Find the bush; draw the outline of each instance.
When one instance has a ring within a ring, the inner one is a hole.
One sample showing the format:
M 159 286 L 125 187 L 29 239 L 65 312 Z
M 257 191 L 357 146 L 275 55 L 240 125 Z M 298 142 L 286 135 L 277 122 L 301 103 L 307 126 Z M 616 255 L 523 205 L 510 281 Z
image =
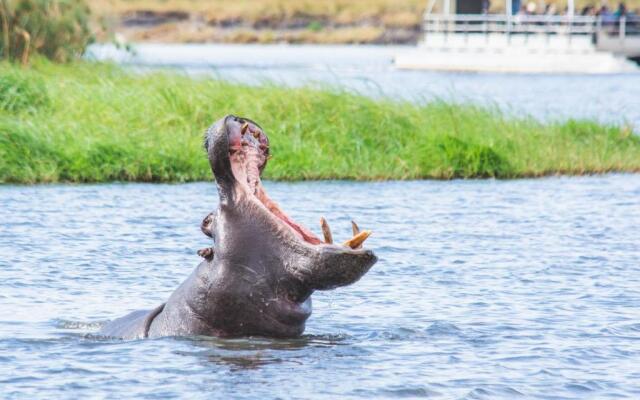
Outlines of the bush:
M 0 53 L 3 58 L 13 60 L 20 60 L 23 64 L 27 63 L 31 54 L 39 53 L 54 61 L 61 62 L 66 62 L 83 54 L 87 46 L 93 39 L 89 26 L 89 9 L 84 0 L 0 0 Z

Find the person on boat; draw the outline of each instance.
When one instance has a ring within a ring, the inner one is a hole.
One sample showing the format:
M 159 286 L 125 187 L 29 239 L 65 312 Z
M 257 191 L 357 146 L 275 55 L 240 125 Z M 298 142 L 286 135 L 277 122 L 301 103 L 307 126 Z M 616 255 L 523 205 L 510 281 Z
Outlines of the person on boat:
M 627 9 L 625 3 L 621 2 L 620 2 L 618 6 L 618 8 L 614 14 L 614 15 L 616 18 L 616 20 L 618 20 L 622 17 L 626 16 L 627 14 Z
M 603 3 L 600 8 L 596 14 L 601 20 L 602 21 L 602 25 L 613 25 L 615 22 L 615 17 L 610 11 L 607 5 L 603 1 Z
M 482 0 L 482 14 L 486 15 L 489 14 L 489 9 L 490 11 L 491 4 L 490 0 Z
M 615 29 L 614 27 L 615 32 L 613 33 L 619 34 L 621 27 L 622 29 L 621 24 L 624 23 L 625 25 L 625 29 L 626 31 L 627 21 L 627 10 L 626 6 L 624 2 L 619 2 L 617 10 L 613 13 L 613 17 L 615 21 Z M 624 18 L 623 22 L 620 20 Z
M 595 8 L 593 5 L 589 4 L 582 8 L 581 12 L 580 13 L 581 16 L 588 16 L 595 15 L 596 11 L 595 12 Z

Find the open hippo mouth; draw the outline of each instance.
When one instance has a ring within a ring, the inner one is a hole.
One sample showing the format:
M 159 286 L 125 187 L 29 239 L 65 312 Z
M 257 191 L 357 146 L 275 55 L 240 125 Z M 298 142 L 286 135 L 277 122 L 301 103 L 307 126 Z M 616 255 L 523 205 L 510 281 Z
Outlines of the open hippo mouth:
M 270 199 L 261 183 L 260 177 L 270 157 L 269 152 L 269 142 L 268 138 L 259 125 L 249 119 L 229 116 L 224 119 L 224 126 L 226 130 L 227 143 L 230 164 L 233 177 L 237 183 L 236 193 L 250 201 L 256 201 L 269 211 L 276 222 L 288 227 L 297 238 L 311 245 L 333 244 L 333 238 L 328 224 L 324 218 L 321 219 L 321 226 L 323 233 L 324 241 L 319 239 L 314 233 L 304 226 L 296 222 L 281 209 L 276 202 Z M 361 248 L 363 243 L 372 232 L 367 230 L 361 232 L 358 226 L 352 222 L 354 236 L 349 240 L 343 243 L 343 247 L 353 249 Z M 204 146 L 208 148 L 208 139 Z
M 251 120 L 231 117 L 226 122 L 229 153 L 232 173 L 238 184 L 239 188 L 249 201 L 257 201 L 265 207 L 276 221 L 291 229 L 294 235 L 310 244 L 316 245 L 322 243 L 310 230 L 292 220 L 287 214 L 283 212 L 275 202 L 268 197 L 261 183 L 260 175 L 265 167 L 269 158 L 269 142 L 267 137 L 259 126 Z
M 261 182 L 260 177 L 270 157 L 269 152 L 269 139 L 260 126 L 249 119 L 232 116 L 227 116 L 210 130 L 205 140 L 205 148 L 209 150 L 211 135 L 218 141 L 219 150 L 212 153 L 220 158 L 220 163 L 226 165 L 225 147 L 227 151 L 230 168 L 224 165 L 219 168 L 230 172 L 238 187 L 235 194 L 260 204 L 271 213 L 277 222 L 290 229 L 297 238 L 311 245 L 333 244 L 333 238 L 329 225 L 323 217 L 321 223 L 324 241 L 320 240 L 314 233 L 288 216 L 267 194 Z M 357 249 L 362 247 L 362 243 L 369 237 L 371 231 L 360 231 L 358 226 L 352 221 L 353 237 L 342 245 L 351 249 Z

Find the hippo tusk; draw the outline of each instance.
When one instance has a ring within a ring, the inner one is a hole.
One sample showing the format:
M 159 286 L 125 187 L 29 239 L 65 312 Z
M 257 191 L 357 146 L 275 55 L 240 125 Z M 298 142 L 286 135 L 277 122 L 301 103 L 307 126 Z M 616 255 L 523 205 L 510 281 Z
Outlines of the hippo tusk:
M 241 129 L 241 135 L 244 135 L 246 132 L 249 126 L 248 123 L 245 122 L 242 126 Z
M 360 232 L 356 235 L 350 239 L 344 242 L 343 245 L 349 247 L 353 249 L 355 249 L 361 246 L 367 238 L 371 235 L 372 231 L 368 230 L 365 230 Z
M 357 224 L 353 221 L 351 221 L 353 236 L 356 236 L 359 232 L 360 234 L 360 230 Z
M 353 235 L 354 237 L 358 235 L 360 233 L 360 229 L 358 225 L 352 219 L 351 223 L 352 225 L 352 229 Z M 363 246 L 361 245 L 356 248 L 360 248 Z
M 330 228 L 325 218 L 321 217 L 320 221 L 321 227 L 323 234 L 325 243 L 332 244 L 333 240 Z

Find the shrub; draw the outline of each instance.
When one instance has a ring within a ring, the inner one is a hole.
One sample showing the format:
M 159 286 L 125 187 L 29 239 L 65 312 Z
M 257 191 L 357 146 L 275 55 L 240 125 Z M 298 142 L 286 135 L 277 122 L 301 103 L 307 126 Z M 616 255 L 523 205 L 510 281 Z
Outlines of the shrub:
M 0 53 L 4 59 L 19 60 L 23 63 L 27 63 L 31 54 L 39 53 L 54 61 L 66 62 L 83 54 L 87 46 L 93 39 L 89 26 L 89 9 L 84 0 L 0 0 Z

